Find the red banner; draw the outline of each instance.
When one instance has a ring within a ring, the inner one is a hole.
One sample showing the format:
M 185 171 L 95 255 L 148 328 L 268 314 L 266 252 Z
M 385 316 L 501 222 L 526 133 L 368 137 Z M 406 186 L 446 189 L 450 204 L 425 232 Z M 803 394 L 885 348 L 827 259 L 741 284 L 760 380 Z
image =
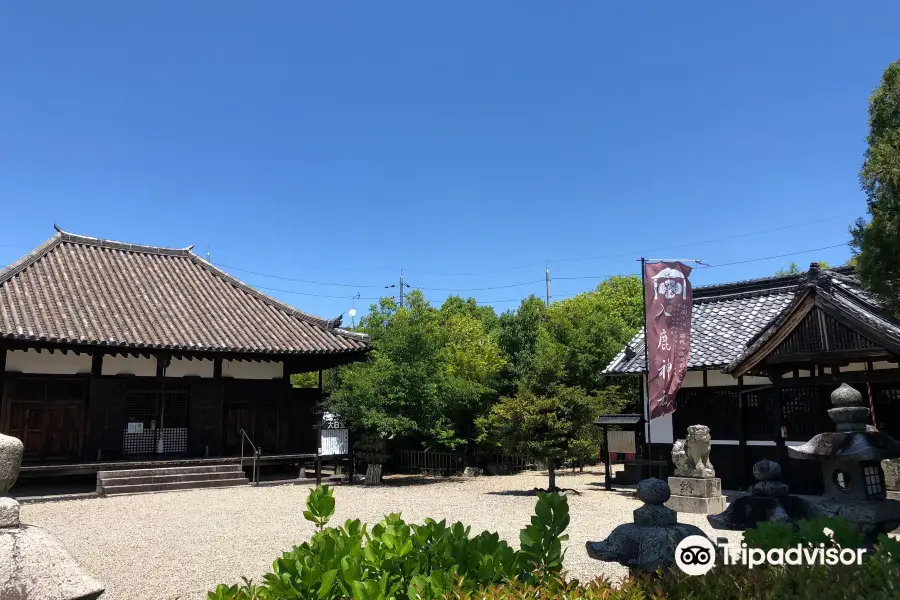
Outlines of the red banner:
M 646 337 L 648 365 L 650 420 L 675 411 L 675 397 L 686 374 L 689 355 L 692 308 L 692 289 L 688 278 L 692 269 L 679 262 L 658 262 L 645 264 L 644 280 Z

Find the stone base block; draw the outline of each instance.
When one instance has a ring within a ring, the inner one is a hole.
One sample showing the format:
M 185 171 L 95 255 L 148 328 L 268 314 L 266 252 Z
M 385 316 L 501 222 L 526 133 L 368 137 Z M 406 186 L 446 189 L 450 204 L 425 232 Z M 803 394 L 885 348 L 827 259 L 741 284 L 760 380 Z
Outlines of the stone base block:
M 725 497 L 721 495 L 708 498 L 701 498 L 697 497 L 672 495 L 669 500 L 665 503 L 665 506 L 677 512 L 700 514 L 717 514 L 725 511 Z
M 668 482 L 672 496 L 684 496 L 700 498 L 712 498 L 722 495 L 720 478 L 669 477 Z
M 11 527 L 19 527 L 19 503 L 12 498 L 6 497 L 0 497 L 0 528 Z

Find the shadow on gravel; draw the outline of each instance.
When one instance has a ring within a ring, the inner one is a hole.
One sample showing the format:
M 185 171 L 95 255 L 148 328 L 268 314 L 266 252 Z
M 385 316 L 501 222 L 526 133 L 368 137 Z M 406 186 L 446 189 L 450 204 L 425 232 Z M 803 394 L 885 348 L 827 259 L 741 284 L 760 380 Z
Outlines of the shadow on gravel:
M 375 487 L 408 487 L 452 483 L 460 484 L 472 480 L 472 478 L 450 477 L 428 476 L 406 475 L 388 475 L 383 478 L 381 485 Z
M 527 497 L 529 496 L 534 497 L 539 493 L 545 493 L 546 489 L 535 488 L 531 490 L 507 490 L 486 492 L 486 495 L 511 496 Z M 559 488 L 557 492 L 563 492 L 568 496 L 580 496 L 581 492 L 573 489 L 565 488 Z

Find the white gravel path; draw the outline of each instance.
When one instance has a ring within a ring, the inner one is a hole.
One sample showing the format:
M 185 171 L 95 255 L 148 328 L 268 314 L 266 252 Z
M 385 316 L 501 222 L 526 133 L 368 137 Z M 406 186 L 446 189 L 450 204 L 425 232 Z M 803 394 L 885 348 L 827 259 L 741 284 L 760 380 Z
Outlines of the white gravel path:
M 312 535 L 314 527 L 301 516 L 309 486 L 294 485 L 256 488 L 247 487 L 186 491 L 32 504 L 22 506 L 22 521 L 52 530 L 92 574 L 107 585 L 103 600 L 199 600 L 218 583 L 234 583 L 244 575 L 258 580 L 270 567 L 274 557 Z M 470 524 L 473 533 L 485 530 L 495 531 L 517 548 L 519 529 L 529 522 L 536 500 L 529 490 L 546 485 L 546 474 L 529 472 L 516 476 L 418 480 L 395 478 L 382 488 L 336 487 L 336 521 L 357 518 L 372 524 L 389 512 L 400 512 L 408 522 L 420 522 L 427 517 Z M 566 567 L 572 577 L 589 580 L 601 574 L 618 580 L 624 573 L 622 566 L 588 559 L 584 542 L 604 539 L 615 526 L 632 520 L 631 512 L 641 504 L 626 491 L 604 492 L 600 470 L 587 470 L 582 474 L 558 476 L 558 485 L 581 492 L 569 497 L 571 519 Z M 679 521 L 696 524 L 712 535 L 724 535 L 709 528 L 704 516 L 679 514 Z M 732 542 L 740 540 L 740 534 L 728 532 Z

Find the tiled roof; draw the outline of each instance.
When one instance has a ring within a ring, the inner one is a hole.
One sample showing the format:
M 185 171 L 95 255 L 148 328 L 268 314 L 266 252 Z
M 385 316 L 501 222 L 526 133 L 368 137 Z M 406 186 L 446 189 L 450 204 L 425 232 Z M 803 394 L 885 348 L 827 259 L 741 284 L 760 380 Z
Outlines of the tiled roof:
M 0 338 L 129 348 L 269 354 L 329 354 L 363 352 L 367 349 L 366 337 L 340 329 L 340 319 L 327 320 L 306 314 L 259 292 L 210 264 L 187 248 L 177 249 L 135 245 L 75 235 L 57 229 L 57 234 L 17 262 L 0 271 Z
M 900 351 L 900 327 L 883 313 L 881 306 L 872 296 L 865 291 L 851 269 L 843 268 L 824 270 L 816 268 L 809 273 L 799 285 L 793 301 L 780 315 L 750 340 L 746 348 L 730 362 L 725 371 L 730 372 L 735 370 L 777 333 L 780 327 L 810 292 L 814 291 L 819 301 L 834 308 L 843 315 L 846 320 L 856 323 L 856 328 L 871 332 L 870 336 L 884 347 L 896 352 Z
M 808 274 L 775 277 L 694 288 L 694 292 L 689 369 L 698 369 L 727 366 L 743 354 L 792 303 L 800 290 L 808 281 Z M 645 372 L 644 349 L 644 334 L 641 330 L 625 348 L 614 358 L 605 371 L 610 374 Z M 841 267 L 822 271 L 821 276 L 834 283 L 833 287 L 846 286 L 844 297 L 854 297 L 859 303 L 859 295 L 863 294 L 847 268 Z M 873 305 L 865 304 L 860 310 L 874 318 Z M 877 316 L 879 321 L 888 322 Z

